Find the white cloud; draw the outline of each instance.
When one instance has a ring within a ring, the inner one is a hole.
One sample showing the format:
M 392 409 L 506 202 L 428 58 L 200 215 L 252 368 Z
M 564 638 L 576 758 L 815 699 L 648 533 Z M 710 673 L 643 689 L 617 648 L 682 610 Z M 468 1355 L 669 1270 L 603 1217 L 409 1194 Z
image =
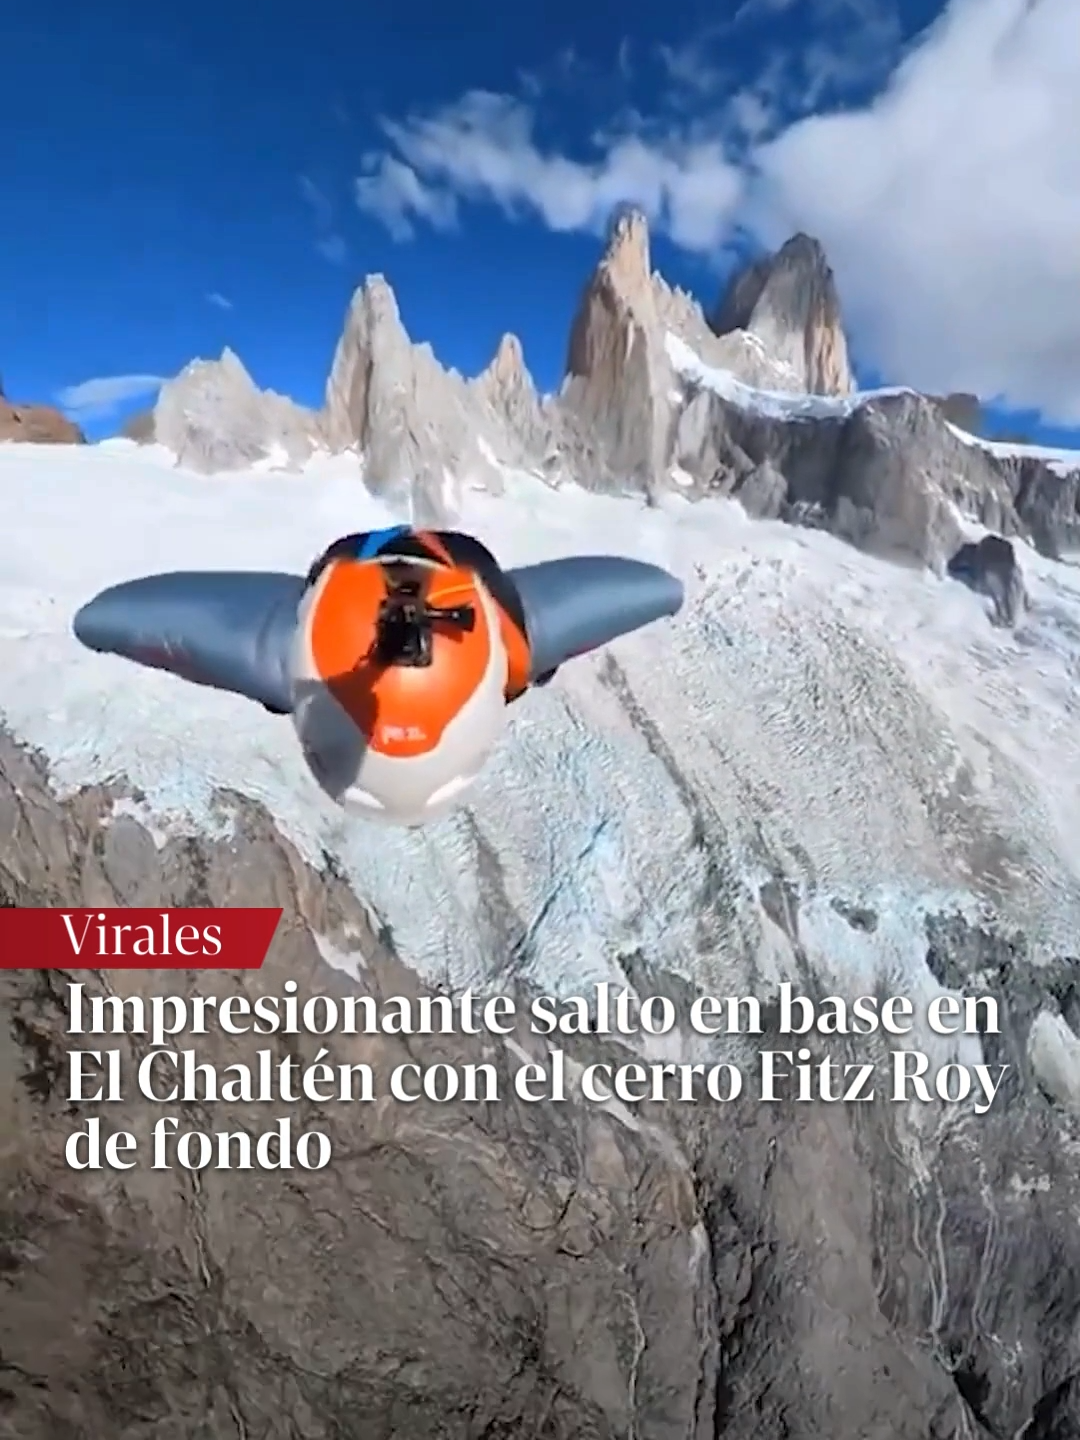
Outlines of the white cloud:
M 712 105 L 711 123 L 732 139 L 759 139 L 825 105 L 852 102 L 880 84 L 891 71 L 900 53 L 903 32 L 899 0 L 747 0 L 729 20 L 715 23 L 677 46 L 659 46 L 657 55 L 668 82 L 662 105 L 670 114 L 703 114 L 703 106 Z M 765 57 L 756 70 L 747 68 L 746 56 L 755 52 L 747 47 L 746 31 L 757 37 Z
M 823 101 L 830 101 L 852 89 L 870 84 L 879 85 L 891 71 L 900 56 L 902 30 L 896 0 L 814 0 L 817 17 L 828 38 L 810 43 L 797 58 L 798 113 L 809 114 Z
M 344 264 L 347 254 L 347 244 L 335 226 L 335 206 L 325 191 L 309 176 L 302 174 L 298 178 L 300 193 L 313 212 L 317 234 L 315 244 L 315 251 L 329 262 L 336 265 Z
M 426 220 L 434 229 L 449 230 L 456 222 L 457 208 L 454 196 L 447 191 L 434 188 L 420 179 L 413 167 L 390 155 L 367 156 L 368 173 L 361 175 L 354 183 L 354 193 L 357 206 L 363 212 L 382 222 L 395 240 L 402 241 L 410 239 L 416 234 L 413 219 Z
M 1080 45 L 1080 7 L 1075 0 L 953 0 L 946 15 L 896 71 L 887 90 L 863 111 L 806 119 L 770 143 L 756 157 L 762 173 L 751 217 L 772 241 L 796 226 L 818 235 L 830 253 L 860 350 L 888 375 L 930 389 L 967 388 L 1018 408 L 1034 407 L 1062 423 L 1080 423 Z
M 57 395 L 57 402 L 73 419 L 87 421 L 110 418 L 126 402 L 155 394 L 166 381 L 164 377 L 140 374 L 93 378 L 63 389 Z
M 710 36 L 702 36 L 695 40 L 676 46 L 661 45 L 658 52 L 662 66 L 680 98 L 697 99 L 715 94 L 726 82 L 726 71 L 711 58 Z
M 728 160 L 721 141 L 675 137 L 665 142 L 649 142 L 628 131 L 608 139 L 597 160 L 576 160 L 540 148 L 533 135 L 534 115 L 529 107 L 509 97 L 474 91 L 437 114 L 384 125 L 399 157 L 384 157 L 374 176 L 361 177 L 358 193 L 362 206 L 374 213 L 377 199 L 399 235 L 417 218 L 445 227 L 453 219 L 455 198 L 494 201 L 509 217 L 532 212 L 550 228 L 561 232 L 602 229 L 613 207 L 626 202 L 637 204 L 679 244 L 696 251 L 715 250 L 741 195 L 743 178 Z
M 570 157 L 537 143 L 535 111 L 514 98 L 474 91 L 440 112 L 384 124 L 393 153 L 371 159 L 357 199 L 403 237 L 419 222 L 446 228 L 459 200 L 487 201 L 514 218 L 532 215 L 554 231 L 599 230 L 617 203 L 636 203 L 679 247 L 714 258 L 734 225 L 747 226 L 769 244 L 800 228 L 821 238 L 836 270 L 857 353 L 890 379 L 936 390 L 970 389 L 1018 408 L 1035 408 L 1059 423 L 1080 423 L 1080 4 L 1075 0 L 951 0 L 943 18 L 917 41 L 870 104 L 791 120 L 792 109 L 861 80 L 897 51 L 896 10 L 889 0 L 752 0 L 743 18 L 780 13 L 801 3 L 848 34 L 836 50 L 812 44 L 797 57 L 786 54 L 703 110 L 699 99 L 704 69 L 685 74 L 700 102 L 689 118 L 673 120 L 671 109 L 645 123 L 621 122 L 599 137 L 592 158 Z M 703 57 L 688 50 L 666 56 L 669 75 Z
M 231 311 L 234 307 L 232 301 L 219 292 L 214 291 L 207 293 L 206 298 L 207 302 L 218 309 L 225 311 Z

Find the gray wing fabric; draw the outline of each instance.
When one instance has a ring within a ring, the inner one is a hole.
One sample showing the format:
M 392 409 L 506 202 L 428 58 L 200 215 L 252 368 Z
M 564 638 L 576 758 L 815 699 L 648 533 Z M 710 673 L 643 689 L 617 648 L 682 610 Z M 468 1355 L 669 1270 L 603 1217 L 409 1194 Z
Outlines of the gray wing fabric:
M 149 667 L 167 670 L 191 682 L 237 693 L 260 703 L 275 713 L 288 714 L 293 709 L 287 663 L 305 577 L 275 572 L 173 572 L 121 583 L 100 593 L 77 612 L 72 626 L 77 639 L 91 650 L 119 655 Z
M 118 655 L 149 667 L 165 670 L 191 682 L 244 695 L 276 713 L 287 714 L 293 710 L 288 662 L 305 577 L 277 572 L 175 572 L 124 582 L 102 592 L 77 611 L 72 627 L 78 640 L 90 650 Z M 532 655 L 531 681 L 543 685 L 564 662 L 679 610 L 684 599 L 682 583 L 660 567 L 617 557 L 570 557 L 506 572 L 520 599 Z
M 532 681 L 543 684 L 558 667 L 572 657 L 591 651 L 658 619 L 676 614 L 683 604 L 684 590 L 680 581 L 664 569 L 645 562 L 610 556 L 581 556 L 553 560 L 506 572 L 521 600 L 532 657 Z

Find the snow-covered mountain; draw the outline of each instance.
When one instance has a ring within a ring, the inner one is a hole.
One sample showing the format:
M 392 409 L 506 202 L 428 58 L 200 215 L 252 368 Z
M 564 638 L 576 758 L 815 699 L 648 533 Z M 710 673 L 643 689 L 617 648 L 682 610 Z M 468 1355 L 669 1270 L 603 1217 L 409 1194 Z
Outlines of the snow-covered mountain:
M 992 529 L 1029 538 L 1047 556 L 1080 549 L 1080 465 L 1074 456 L 991 443 L 957 429 L 950 417 L 974 407 L 900 390 L 856 392 L 834 278 L 819 244 L 802 235 L 735 276 L 710 325 L 698 303 L 653 272 L 645 220 L 632 212 L 621 216 L 583 292 L 570 334 L 564 379 L 556 395 L 538 395 L 517 337 L 505 335 L 488 369 L 471 381 L 441 366 L 429 347 L 411 342 L 386 279 L 370 276 L 353 297 L 328 376 L 324 407 L 317 415 L 258 388 L 235 354 L 195 362 L 162 389 L 153 416 L 139 417 L 130 433 L 143 440 L 157 438 L 186 466 L 210 473 L 245 468 L 260 457 L 298 467 L 319 450 L 359 456 L 369 488 L 437 523 L 458 519 L 457 487 L 476 485 L 498 492 L 507 468 L 610 493 L 739 495 L 757 514 L 822 525 L 863 547 L 939 564 L 958 536 L 951 514 L 956 503 Z
M 9 448 L 0 452 L 1 483 L 20 525 L 0 571 L 0 702 L 14 732 L 48 754 L 58 783 L 75 787 L 124 775 L 145 794 L 151 811 L 205 823 L 217 788 L 263 802 L 310 861 L 331 851 L 395 937 L 401 956 L 428 980 L 479 981 L 489 960 L 475 938 L 486 928 L 492 952 L 513 955 L 523 978 L 543 987 L 619 977 L 619 955 L 645 953 L 653 966 L 708 984 L 747 985 L 750 975 L 712 974 L 778 943 L 757 894 L 764 881 L 782 878 L 806 897 L 802 942 L 825 963 L 921 974 L 919 907 L 986 903 L 1053 950 L 1080 931 L 1080 572 L 1024 554 L 1034 608 L 1016 634 L 991 628 L 981 598 L 935 575 L 867 557 L 826 533 L 749 520 L 737 502 L 670 497 L 657 504 L 547 485 L 524 473 L 506 473 L 502 496 L 466 489 L 457 499 L 461 519 L 511 565 L 585 548 L 617 551 L 669 566 L 688 586 L 685 612 L 574 666 L 520 710 L 471 810 L 433 829 L 373 838 L 318 795 L 297 752 L 291 727 L 242 701 L 80 650 L 69 633 L 73 611 L 95 591 L 127 575 L 159 569 L 280 567 L 301 572 L 334 535 L 403 517 L 362 490 L 348 458 L 313 459 L 301 476 L 242 471 L 214 484 L 174 467 L 167 453 L 121 441 L 86 449 Z M 835 899 L 889 915 L 871 945 L 836 919 Z M 476 884 L 480 854 L 497 856 L 498 884 Z M 710 814 L 723 832 L 723 856 L 700 836 Z M 33 676 L 51 675 L 47 700 Z
M 306 1178 L 242 1174 L 72 1176 L 65 1163 L 63 995 L 48 975 L 0 970 L 6 1051 L 0 1047 L 0 1154 L 14 1178 L 0 1197 L 0 1438 L 48 1440 L 76 1422 L 91 1440 L 229 1434 L 323 1440 L 359 1433 L 394 1440 L 757 1440 L 1066 1439 L 1080 1426 L 1080 960 L 1080 570 L 1062 560 L 1076 529 L 1076 457 L 997 449 L 951 425 L 939 403 L 904 391 L 854 394 L 820 255 L 804 303 L 792 303 L 790 266 L 751 277 L 710 329 L 692 303 L 651 274 L 641 229 L 627 221 L 586 289 L 560 396 L 537 397 L 513 339 L 474 382 L 448 373 L 403 334 L 388 287 L 369 284 L 354 303 L 320 417 L 259 394 L 234 356 L 166 386 L 149 436 L 94 446 L 0 445 L 7 526 L 0 536 L 0 903 L 277 904 L 286 914 L 266 969 L 222 989 L 383 994 L 437 987 L 585 993 L 598 980 L 671 995 L 772 993 L 784 978 L 814 994 L 988 992 L 1002 1004 L 1002 1034 L 954 1040 L 917 1032 L 930 1057 L 1008 1065 L 1008 1077 L 988 1114 L 963 1105 L 560 1104 L 307 1106 L 299 1114 L 334 1138 L 332 1169 Z M 454 518 L 511 565 L 578 551 L 613 551 L 662 563 L 686 582 L 684 612 L 566 667 L 512 710 L 509 729 L 469 808 L 421 832 L 387 832 L 344 819 L 308 777 L 288 722 L 244 701 L 80 649 L 70 631 L 74 611 L 102 586 L 154 570 L 305 567 L 337 535 L 393 520 Z M 1013 629 L 991 625 L 983 599 L 942 575 L 939 560 L 986 525 L 1013 534 L 1031 604 Z M 335 1038 L 334 1058 L 383 1066 L 418 1055 L 509 1064 L 538 1043 L 524 1031 L 509 1040 Z M 638 1058 L 752 1060 L 741 1041 L 675 1032 Z M 191 1126 L 250 1126 L 246 1108 L 183 1106 Z M 110 1118 L 143 1137 L 159 1111 L 129 1097 Z M 631 1056 L 592 1034 L 566 1043 L 576 1062 Z M 244 1044 L 210 1036 L 199 1058 L 236 1061 Z M 160 977 L 127 973 L 108 982 L 151 993 Z

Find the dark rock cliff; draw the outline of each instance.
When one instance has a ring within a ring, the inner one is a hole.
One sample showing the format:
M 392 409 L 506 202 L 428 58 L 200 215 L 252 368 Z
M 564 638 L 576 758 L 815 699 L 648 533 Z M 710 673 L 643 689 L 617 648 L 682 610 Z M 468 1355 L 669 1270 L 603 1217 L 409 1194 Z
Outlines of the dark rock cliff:
M 111 982 L 101 973 L 0 971 L 0 1435 L 7 1440 L 300 1440 L 748 1440 L 765 1435 L 798 1440 L 1071 1440 L 1080 1434 L 1080 1151 L 1076 1117 L 1042 1093 L 1031 1067 L 1033 1025 L 1078 1026 L 1080 965 L 1032 966 L 1021 935 L 1002 935 L 943 916 L 927 928 L 926 961 L 941 983 L 992 992 L 1003 1001 L 1004 1033 L 986 1040 L 987 1060 L 1014 1067 L 990 1113 L 878 1104 L 640 1106 L 631 1116 L 572 1104 L 300 1107 L 295 1120 L 332 1135 L 335 1157 L 324 1172 L 76 1175 L 64 1167 L 63 1138 L 80 1119 L 64 1102 L 64 983 L 76 977 L 97 991 Z M 263 973 L 219 978 L 218 989 L 278 992 L 285 977 L 323 994 L 353 983 L 321 960 L 315 937 L 359 936 L 368 961 L 361 983 L 376 993 L 415 993 L 418 982 L 331 868 L 316 875 L 248 802 L 234 838 L 155 841 L 130 817 L 103 820 L 115 797 L 99 789 L 57 801 L 36 758 L 0 737 L 0 900 L 7 904 L 275 904 L 286 911 Z M 346 1041 L 334 1057 L 386 1065 L 407 1054 L 477 1059 L 481 1042 L 382 1038 Z M 186 1107 L 187 1123 L 205 1129 L 250 1124 L 250 1112 Z M 133 1100 L 110 1107 L 109 1122 L 145 1137 L 153 1112 Z M 127 973 L 115 985 L 195 989 L 193 976 Z M 245 1041 L 205 1041 L 202 1059 L 242 1059 Z M 788 894 L 776 912 L 797 936 L 798 897 Z M 507 1066 L 509 1054 L 485 1040 L 483 1057 Z M 602 1053 L 596 1037 L 578 1042 L 582 1058 Z M 848 923 L 872 930 L 876 917 L 859 912 Z

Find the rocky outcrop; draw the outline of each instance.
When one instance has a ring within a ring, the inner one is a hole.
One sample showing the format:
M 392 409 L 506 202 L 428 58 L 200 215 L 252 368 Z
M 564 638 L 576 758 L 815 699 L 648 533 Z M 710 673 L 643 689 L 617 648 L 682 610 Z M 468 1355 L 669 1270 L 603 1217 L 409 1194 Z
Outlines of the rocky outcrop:
M 131 440 L 138 444 L 153 444 L 156 439 L 154 413 L 153 408 L 134 413 L 123 422 L 119 433 L 122 438 Z
M 944 419 L 967 434 L 976 437 L 982 436 L 984 432 L 984 421 L 981 404 L 977 396 L 964 393 L 955 393 L 945 396 L 931 396 L 927 397 Z
M 756 338 L 773 361 L 791 371 L 793 388 L 812 394 L 844 396 L 855 391 L 835 279 L 820 242 L 800 233 L 787 241 L 775 254 L 763 257 L 735 274 L 711 321 L 714 332 L 721 336 L 740 331 Z
M 365 480 L 374 492 L 401 500 L 420 524 L 452 521 L 460 485 L 479 485 L 498 494 L 503 484 L 503 465 L 521 463 L 527 450 L 534 465 L 543 422 L 520 358 L 520 347 L 504 345 L 490 372 L 472 385 L 456 372 L 442 369 L 428 344 L 414 344 L 404 329 L 393 292 L 382 276 L 370 277 L 354 295 L 332 363 L 320 424 L 326 442 L 333 451 L 356 449 L 363 456 Z M 526 428 L 520 436 L 514 428 L 519 422 Z
M 795 398 L 757 394 L 710 371 L 685 347 L 674 346 L 682 388 L 673 435 L 672 457 L 686 494 L 688 476 L 701 493 L 737 494 L 746 473 L 766 460 L 784 476 L 785 488 L 770 513 L 799 523 L 811 519 L 856 544 L 881 552 L 904 554 L 938 568 L 960 542 L 959 519 L 965 515 L 1001 533 L 1026 538 L 1051 559 L 1080 548 L 1080 468 L 1033 448 L 1027 452 L 966 435 L 944 418 L 939 402 L 908 391 L 885 391 L 834 402 L 800 404 Z
M 667 348 L 667 336 L 676 336 L 708 364 L 724 370 L 745 384 L 795 392 L 801 380 L 785 359 L 773 357 L 756 334 L 739 329 L 718 337 L 712 333 L 699 306 L 684 292 L 669 286 L 651 267 L 648 227 L 643 215 L 627 210 L 616 219 L 601 261 L 585 286 L 571 329 L 564 382 L 557 401 L 560 434 L 570 474 L 584 484 L 600 488 L 637 489 L 651 495 L 669 484 L 672 459 L 672 437 L 681 398 Z
M 961 541 L 959 517 L 965 513 L 994 528 L 1016 534 L 1022 528 L 1008 479 L 986 450 L 962 441 L 948 426 L 933 403 L 909 392 L 887 393 L 867 402 L 800 414 L 797 407 L 760 405 L 739 389 L 710 387 L 708 372 L 687 362 L 681 374 L 685 398 L 675 429 L 673 458 L 684 480 L 693 479 L 700 494 L 741 494 L 749 476 L 765 465 L 770 470 L 769 503 L 753 502 L 751 513 L 822 525 L 861 547 L 883 554 L 902 555 L 941 569 Z M 675 351 L 677 359 L 690 361 L 685 352 Z
M 203 474 L 242 469 L 265 460 L 283 467 L 299 467 L 312 453 L 319 436 L 315 417 L 287 398 L 258 388 L 236 354 L 226 347 L 217 361 L 196 360 L 161 388 L 152 413 L 153 438 L 176 454 L 178 463 Z
M 1015 510 L 1022 532 L 1028 535 L 1043 554 L 1055 559 L 1080 552 L 1080 467 L 1073 468 L 1045 459 L 1034 448 L 1027 455 L 1018 449 L 1012 454 L 997 454 L 994 469 L 1004 475 L 1014 499 Z
M 0 395 L 0 442 L 7 441 L 47 444 L 83 444 L 87 441 L 80 428 L 60 411 L 48 405 L 13 403 Z
M 95 1109 L 65 1103 L 64 984 L 77 979 L 99 994 L 107 980 L 97 972 L 0 971 L 0 1142 L 4 1179 L 0 1202 L 0 1437 L 48 1440 L 75 1427 L 84 1440 L 227 1434 L 319 1440 L 360 1433 L 396 1440 L 625 1440 L 756 1440 L 765 1433 L 795 1440 L 967 1440 L 973 1436 L 1071 1437 L 1080 1422 L 1080 1241 L 1071 1207 L 1080 1179 L 1071 1111 L 1080 964 L 1033 965 L 1022 937 L 941 916 L 927 923 L 925 965 L 940 985 L 997 996 L 1007 1023 L 986 1045 L 987 1063 L 1010 1065 L 1009 1079 L 988 1115 L 890 1104 L 607 1105 L 303 1105 L 289 1109 L 296 1126 L 329 1134 L 335 1155 L 326 1172 L 75 1173 L 64 1164 L 64 1137 Z M 259 977 L 230 975 L 227 990 L 278 994 L 286 977 L 309 993 L 419 994 L 421 988 L 388 932 L 332 871 L 310 870 L 260 809 L 231 796 L 231 838 L 151 836 L 129 812 L 116 814 L 117 788 L 55 798 L 42 763 L 0 736 L 0 902 L 8 904 L 284 905 L 286 915 Z M 386 1068 L 403 1060 L 494 1060 L 505 1080 L 513 1050 L 467 1038 L 377 1038 L 336 1039 L 334 1060 Z M 183 1128 L 236 1130 L 251 1124 L 250 1107 L 175 1105 Z M 131 1099 L 110 1106 L 110 1123 L 147 1139 L 162 1109 Z M 634 1053 L 587 1034 L 565 1044 L 575 1062 L 634 1059 Z M 799 895 L 764 887 L 763 897 L 798 949 Z M 207 1037 L 199 1059 L 234 1064 L 264 1041 Z M 725 835 L 702 790 L 700 844 L 721 855 Z M 161 992 L 161 977 L 131 972 L 109 978 L 119 993 Z M 639 984 L 685 1001 L 690 997 L 640 958 Z M 354 979 L 321 959 L 328 946 L 365 957 Z M 477 934 L 477 966 L 499 974 L 504 960 Z M 878 917 L 862 908 L 847 923 L 872 932 Z M 322 1042 L 313 1037 L 294 1053 L 308 1061 Z M 119 1038 L 126 1067 L 142 1052 Z M 197 983 L 173 971 L 170 991 Z M 816 984 L 804 954 L 801 987 Z
M 517 336 L 508 333 L 502 336 L 492 361 L 471 384 L 472 389 L 491 416 L 486 433 L 506 436 L 506 451 L 512 464 L 524 469 L 533 469 L 539 460 L 542 473 L 553 478 L 561 473 L 557 439 L 550 407 L 542 403 L 531 375 L 526 366 L 521 343 Z
M 584 288 L 570 334 L 564 380 L 556 396 L 539 397 L 516 336 L 504 336 L 490 365 L 471 381 L 441 366 L 428 345 L 414 343 L 403 326 L 393 292 L 383 276 L 369 277 L 351 301 L 318 416 L 257 388 L 231 351 L 216 362 L 197 362 L 162 390 L 151 419 L 139 421 L 137 439 L 155 438 L 198 471 L 229 469 L 263 460 L 298 466 L 318 444 L 335 452 L 356 451 L 367 486 L 397 503 L 419 523 L 454 523 L 464 486 L 500 492 L 509 473 L 524 470 L 555 484 L 568 480 L 593 488 L 657 495 L 677 484 L 682 494 L 736 494 L 751 514 L 825 525 L 855 544 L 941 566 L 959 543 L 959 511 L 999 531 L 1029 538 L 1050 557 L 1080 548 L 1080 471 L 1050 456 L 976 439 L 983 426 L 979 402 L 972 396 L 921 397 L 901 391 L 857 395 L 854 389 L 835 280 L 819 243 L 802 234 L 735 276 L 710 325 L 696 302 L 652 271 L 647 223 L 640 214 L 626 210 L 614 222 L 604 253 Z M 702 378 L 710 370 L 725 378 L 719 387 Z M 672 342 L 683 347 L 682 362 L 672 362 Z
M 572 326 L 560 406 L 574 424 L 584 483 L 601 484 L 612 482 L 648 491 L 657 484 L 666 470 L 671 411 L 672 372 L 663 347 L 663 335 L 653 283 L 647 227 L 642 216 L 630 212 L 619 216 L 602 259 L 585 288 Z
M 978 541 L 965 543 L 948 561 L 948 575 L 991 599 L 995 623 L 1005 626 L 1015 626 L 1028 609 L 1030 604 L 1022 573 L 1012 543 L 1002 536 L 990 534 Z

